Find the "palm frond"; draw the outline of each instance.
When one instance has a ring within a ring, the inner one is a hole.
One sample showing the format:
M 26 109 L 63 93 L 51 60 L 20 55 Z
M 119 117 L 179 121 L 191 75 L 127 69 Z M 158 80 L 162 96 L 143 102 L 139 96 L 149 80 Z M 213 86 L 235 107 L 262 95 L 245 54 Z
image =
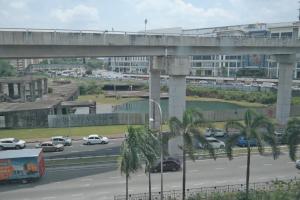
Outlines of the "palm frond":
M 287 139 L 287 141 L 289 149 L 289 153 L 291 160 L 295 161 L 296 159 L 296 157 L 297 147 L 300 141 L 300 135 L 299 130 L 296 130 L 292 132 L 288 132 Z
M 174 117 L 172 117 L 169 121 L 169 125 L 172 137 L 173 136 L 177 136 L 181 135 L 184 128 L 182 123 L 178 118 Z
M 236 144 L 238 139 L 242 136 L 241 133 L 239 134 L 235 134 L 231 135 L 226 139 L 225 144 L 225 150 L 227 155 L 230 160 L 233 159 L 232 153 L 232 149 L 235 145 Z
M 225 125 L 225 129 L 227 133 L 230 128 L 237 129 L 242 132 L 245 128 L 245 126 L 241 123 L 237 121 L 228 121 Z
M 257 143 L 257 147 L 260 154 L 262 155 L 264 153 L 264 149 L 263 138 L 262 138 L 260 133 L 255 130 L 257 129 L 251 129 L 251 135 L 249 139 L 255 139 Z
M 184 134 L 183 137 L 184 146 L 183 144 L 184 150 L 189 156 L 192 160 L 195 160 L 195 155 L 193 143 L 193 137 L 189 134 Z
M 190 130 L 194 137 L 195 138 L 206 148 L 204 149 L 207 149 L 212 158 L 216 159 L 215 151 L 211 144 L 207 141 L 206 137 L 200 133 L 200 132 L 197 128 L 193 128 Z

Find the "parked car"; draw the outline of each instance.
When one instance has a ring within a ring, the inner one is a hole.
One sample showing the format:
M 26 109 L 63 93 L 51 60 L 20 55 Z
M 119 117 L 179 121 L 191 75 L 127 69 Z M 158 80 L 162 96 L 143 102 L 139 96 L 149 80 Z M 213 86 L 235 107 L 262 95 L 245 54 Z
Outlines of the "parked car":
M 213 137 L 207 137 L 206 139 L 211 146 L 215 149 L 221 149 L 225 148 L 225 144 L 224 142 L 217 139 Z M 199 149 L 200 148 L 205 148 L 205 147 L 200 141 L 198 144 Z
M 274 134 L 275 139 L 277 144 L 285 144 L 286 142 L 286 140 L 284 132 L 275 131 Z
M 59 144 L 61 144 L 65 146 L 71 146 L 72 144 L 72 139 L 68 137 L 58 136 L 54 136 L 56 137 L 52 137 L 51 140 L 54 145 Z
M 50 141 L 46 142 L 43 142 L 37 145 L 36 144 L 36 148 L 42 148 L 43 152 L 54 152 L 63 151 L 64 149 L 64 145 L 60 144 L 56 144 L 56 145 L 54 144 Z
M 296 165 L 295 165 L 297 169 L 300 169 L 300 160 L 297 160 L 296 163 Z
M 106 137 L 101 136 L 97 135 L 89 135 L 88 137 L 84 137 L 83 140 L 84 140 L 84 144 L 90 145 L 95 144 L 105 144 L 109 143 L 109 139 Z
M 227 134 L 226 133 L 224 130 L 216 128 L 207 128 L 205 134 L 206 137 L 223 137 Z
M 0 150 L 7 149 L 21 149 L 26 147 L 26 142 L 24 140 L 20 140 L 15 138 L 2 138 L 4 139 L 0 139 Z
M 257 143 L 256 139 L 252 139 L 248 140 L 245 138 L 244 137 L 240 137 L 237 142 L 237 146 L 244 147 L 248 146 L 248 141 L 249 143 L 249 145 L 252 146 L 257 146 Z
M 167 158 L 169 159 L 164 159 L 163 162 L 163 170 L 164 172 L 171 171 L 179 171 L 181 168 L 181 161 L 180 163 L 179 159 L 173 158 L 175 159 L 171 158 Z M 161 161 L 159 160 L 157 160 L 156 164 L 151 168 L 151 172 L 160 172 L 161 170 Z

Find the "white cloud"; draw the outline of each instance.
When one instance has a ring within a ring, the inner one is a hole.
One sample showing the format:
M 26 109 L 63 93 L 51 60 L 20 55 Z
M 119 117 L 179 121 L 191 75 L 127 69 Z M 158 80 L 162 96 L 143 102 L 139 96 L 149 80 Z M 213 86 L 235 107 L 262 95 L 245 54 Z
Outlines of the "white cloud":
M 89 23 L 93 23 L 94 22 L 99 21 L 100 17 L 99 16 L 98 10 L 96 8 L 80 4 L 81 5 L 76 5 L 76 6 L 72 8 L 68 8 L 64 9 L 60 8 L 55 10 L 51 13 L 53 17 L 64 23 L 72 23 L 78 21 L 85 21 Z
M 202 7 L 198 7 L 194 5 L 183 0 L 130 0 L 126 0 L 134 5 L 133 6 L 140 15 L 151 16 L 153 24 L 161 24 L 161 26 L 172 26 L 193 27 L 197 27 L 212 26 L 209 24 L 214 24 L 226 21 L 235 21 L 236 17 L 232 12 L 221 7 L 212 7 L 206 8 Z
M 24 1 L 12 1 L 9 3 L 10 7 L 12 7 L 14 9 L 23 9 L 28 5 L 26 3 L 28 2 Z

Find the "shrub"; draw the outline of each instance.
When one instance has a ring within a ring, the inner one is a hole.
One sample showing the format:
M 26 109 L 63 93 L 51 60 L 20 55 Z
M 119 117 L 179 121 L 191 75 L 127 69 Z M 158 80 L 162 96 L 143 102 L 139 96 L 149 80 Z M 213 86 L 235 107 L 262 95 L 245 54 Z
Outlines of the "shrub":
M 258 92 L 260 91 L 254 92 L 250 92 L 235 90 L 226 90 L 211 88 L 202 88 L 190 86 L 191 87 L 187 87 L 186 95 L 191 96 L 195 96 L 202 97 L 215 98 L 229 100 L 241 101 L 245 101 L 253 103 L 272 104 L 276 102 L 277 97 L 275 92 Z

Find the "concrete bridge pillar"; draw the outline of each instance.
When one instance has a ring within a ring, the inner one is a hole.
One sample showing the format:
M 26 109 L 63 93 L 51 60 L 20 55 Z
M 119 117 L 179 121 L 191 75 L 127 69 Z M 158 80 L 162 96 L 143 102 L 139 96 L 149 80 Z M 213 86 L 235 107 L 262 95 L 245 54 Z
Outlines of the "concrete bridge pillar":
M 4 91 L 3 85 L 4 84 L 0 83 L 0 94 L 5 92 Z
M 15 97 L 14 96 L 14 83 L 8 83 L 8 96 L 11 98 Z
M 279 64 L 279 74 L 278 91 L 277 96 L 276 115 L 276 119 L 278 124 L 283 126 L 286 125 L 290 115 L 291 95 L 292 89 L 293 69 L 295 65 L 296 60 L 296 56 L 294 55 L 276 55 L 275 58 L 276 60 Z
M 45 77 L 43 83 L 44 89 L 43 90 L 43 94 L 48 94 L 48 79 L 46 78 Z
M 36 98 L 35 93 L 35 81 L 31 81 L 29 84 L 30 97 L 32 102 L 35 101 Z
M 96 114 L 96 102 L 93 102 L 93 105 L 89 106 L 89 114 Z
M 20 88 L 18 85 L 19 89 L 20 98 L 22 102 L 26 102 L 26 87 L 25 83 L 20 83 Z
M 150 94 L 149 95 L 149 99 L 151 99 L 159 104 L 160 104 L 160 69 L 162 69 L 163 68 L 165 64 L 165 60 L 163 56 L 153 56 L 155 57 L 151 57 L 150 61 L 149 80 L 149 90 Z M 151 129 L 158 130 L 160 129 L 160 124 L 162 119 L 160 119 L 160 113 L 159 108 L 157 104 L 149 100 L 149 125 Z
M 190 65 L 189 56 L 169 56 L 167 60 L 167 71 L 169 75 L 169 118 L 175 117 L 182 121 L 183 116 L 186 106 L 186 77 L 189 73 L 190 69 L 189 70 Z M 182 150 L 178 147 L 183 145 L 183 137 L 178 137 L 173 139 L 169 140 L 168 150 L 170 155 L 177 157 L 182 156 Z
M 37 80 L 37 85 L 38 97 L 41 98 L 43 94 L 42 81 L 42 79 L 38 79 L 40 80 Z

